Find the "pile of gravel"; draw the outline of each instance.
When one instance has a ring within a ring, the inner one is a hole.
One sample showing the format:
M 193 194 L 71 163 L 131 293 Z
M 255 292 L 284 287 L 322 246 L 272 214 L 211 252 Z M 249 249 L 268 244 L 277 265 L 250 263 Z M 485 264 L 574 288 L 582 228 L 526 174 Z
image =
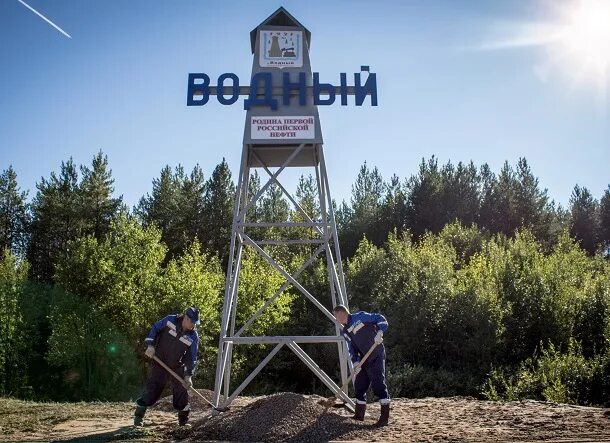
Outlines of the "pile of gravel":
M 192 422 L 192 427 L 188 429 L 179 429 L 174 432 L 174 438 L 197 441 L 206 440 L 236 441 L 245 442 L 255 441 L 284 442 L 299 442 L 326 441 L 364 426 L 363 424 L 350 419 L 348 414 L 339 414 L 335 408 L 327 409 L 317 402 L 323 398 L 318 396 L 309 396 L 292 393 L 281 393 L 262 398 L 246 406 L 233 408 L 217 416 L 207 417 Z

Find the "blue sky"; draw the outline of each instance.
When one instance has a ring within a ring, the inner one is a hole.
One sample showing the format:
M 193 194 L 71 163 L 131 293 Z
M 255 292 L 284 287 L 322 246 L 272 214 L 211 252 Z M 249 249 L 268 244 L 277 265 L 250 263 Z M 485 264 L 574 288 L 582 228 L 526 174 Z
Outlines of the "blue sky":
M 574 83 L 560 70 L 539 74 L 546 55 L 542 47 L 479 50 L 509 24 L 546 20 L 551 13 L 549 3 L 532 0 L 462 1 L 237 1 L 233 2 L 108 0 L 25 0 L 72 36 L 72 40 L 65 37 L 15 0 L 0 0 L 0 170 L 12 165 L 22 188 L 35 194 L 35 184 L 72 155 L 76 163 L 88 163 L 99 149 L 108 155 L 117 191 L 130 206 L 151 189 L 151 183 L 164 165 L 183 164 L 188 171 L 199 162 L 207 177 L 224 156 L 237 174 L 245 117 L 241 99 L 234 106 L 222 106 L 213 99 L 204 107 L 186 107 L 187 75 L 191 72 L 207 72 L 214 81 L 223 72 L 235 72 L 244 84 L 249 77 L 252 60 L 248 32 L 282 5 L 312 32 L 311 58 L 313 70 L 320 72 L 321 80 L 338 84 L 339 72 L 348 72 L 348 78 L 364 64 L 377 74 L 379 106 L 339 106 L 321 106 L 320 111 L 331 190 L 335 200 L 347 199 L 361 163 L 377 166 L 385 179 L 395 173 L 403 178 L 415 173 L 422 158 L 436 155 L 441 163 L 473 160 L 476 165 L 488 163 L 497 173 L 506 159 L 513 165 L 524 155 L 552 199 L 566 206 L 574 184 L 588 187 L 598 199 L 610 182 L 610 122 L 607 97 L 585 82 Z M 302 171 L 292 171 L 289 183 Z

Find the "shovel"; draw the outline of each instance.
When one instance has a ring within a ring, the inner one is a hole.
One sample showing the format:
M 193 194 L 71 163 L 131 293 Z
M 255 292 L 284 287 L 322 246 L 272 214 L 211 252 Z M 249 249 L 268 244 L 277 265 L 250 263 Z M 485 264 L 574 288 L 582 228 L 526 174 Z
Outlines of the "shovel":
M 180 381 L 183 386 L 187 389 L 191 390 L 195 393 L 208 404 L 216 411 L 220 412 L 224 412 L 228 410 L 228 408 L 217 408 L 198 391 L 193 387 L 189 385 L 178 375 L 161 360 L 155 355 L 153 354 L 152 359 L 167 371 L 171 375 L 179 381 Z
M 319 405 L 320 404 L 328 408 L 334 404 L 337 399 L 339 399 L 340 394 L 345 394 L 348 386 L 353 380 L 357 374 L 357 370 L 362 366 L 378 345 L 376 342 L 371 347 L 366 353 L 360 361 L 354 368 L 351 375 L 340 389 L 334 396 L 319 401 Z

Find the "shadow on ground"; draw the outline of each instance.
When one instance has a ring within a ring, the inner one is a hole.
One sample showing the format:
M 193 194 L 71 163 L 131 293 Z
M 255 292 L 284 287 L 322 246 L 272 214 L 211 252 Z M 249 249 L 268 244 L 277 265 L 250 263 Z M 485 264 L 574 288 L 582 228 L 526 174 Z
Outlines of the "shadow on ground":
M 97 433 L 74 436 L 66 436 L 66 438 L 51 440 L 51 442 L 64 443 L 68 442 L 79 443 L 89 443 L 93 442 L 97 443 L 142 440 L 152 438 L 152 433 L 144 428 L 135 428 L 132 426 L 123 426 L 123 427 L 110 431 L 104 431 Z

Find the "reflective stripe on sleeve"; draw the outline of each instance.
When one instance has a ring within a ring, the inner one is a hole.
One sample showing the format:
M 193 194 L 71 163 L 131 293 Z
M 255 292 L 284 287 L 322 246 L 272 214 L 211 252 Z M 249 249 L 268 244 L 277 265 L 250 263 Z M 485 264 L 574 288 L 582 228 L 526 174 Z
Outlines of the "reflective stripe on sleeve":
M 365 326 L 365 324 L 361 322 L 358 322 L 354 327 L 353 332 L 354 334 L 358 332 L 359 330 Z
M 358 332 L 361 328 L 365 326 L 365 324 L 361 321 L 359 320 L 347 329 L 348 332 L 354 334 Z

